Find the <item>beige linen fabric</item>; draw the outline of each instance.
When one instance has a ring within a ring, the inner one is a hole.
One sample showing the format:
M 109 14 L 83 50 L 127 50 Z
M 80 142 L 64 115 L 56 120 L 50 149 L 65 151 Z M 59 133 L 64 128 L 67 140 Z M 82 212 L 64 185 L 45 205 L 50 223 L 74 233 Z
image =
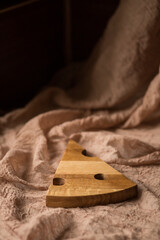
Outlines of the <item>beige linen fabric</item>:
M 77 83 L 75 87 L 67 91 L 50 86 L 32 100 L 26 107 L 11 112 L 0 118 L 0 232 L 0 240 L 43 240 L 64 239 L 89 240 L 144 239 L 160 240 L 160 234 L 160 134 L 160 75 L 158 71 L 160 60 L 160 1 L 156 0 L 122 0 L 120 5 L 88 61 L 65 70 L 55 76 L 56 81 L 72 81 Z M 95 155 L 111 165 L 137 183 L 139 191 L 137 198 L 126 202 L 104 206 L 98 206 L 87 208 L 65 209 L 61 208 L 55 209 L 45 207 L 45 197 L 48 187 L 51 182 L 67 143 L 69 139 L 73 139 L 86 148 L 91 155 Z

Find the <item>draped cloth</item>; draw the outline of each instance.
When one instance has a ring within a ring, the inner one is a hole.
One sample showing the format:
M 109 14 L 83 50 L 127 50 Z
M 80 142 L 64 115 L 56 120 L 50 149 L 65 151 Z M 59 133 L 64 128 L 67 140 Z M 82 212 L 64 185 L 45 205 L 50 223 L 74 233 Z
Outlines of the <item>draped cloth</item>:
M 123 239 L 145 239 L 160 240 L 160 234 L 160 145 L 160 77 L 159 69 L 160 59 L 160 0 L 122 0 L 117 10 L 110 20 L 101 38 L 87 61 L 80 63 L 75 63 L 57 73 L 53 78 L 53 82 L 60 82 L 63 87 L 67 81 L 73 87 L 61 89 L 51 84 L 47 87 L 23 108 L 12 111 L 0 118 L 0 235 L 0 239 L 13 240 L 42 240 L 65 239 L 89 240 L 106 239 L 110 240 Z M 98 206 L 87 208 L 46 208 L 45 197 L 48 187 L 51 182 L 67 143 L 71 139 L 77 141 L 92 155 L 97 156 L 138 184 L 138 197 L 129 201 L 103 206 Z

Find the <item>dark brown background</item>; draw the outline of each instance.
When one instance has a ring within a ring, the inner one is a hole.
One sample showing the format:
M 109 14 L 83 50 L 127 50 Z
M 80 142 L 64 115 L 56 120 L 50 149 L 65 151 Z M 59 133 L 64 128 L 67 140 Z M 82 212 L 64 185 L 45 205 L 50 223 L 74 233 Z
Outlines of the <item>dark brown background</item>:
M 119 0 L 66 0 L 69 7 L 70 26 L 68 28 L 68 24 L 64 0 L 50 0 L 28 1 L 29 5 L 19 6 L 17 4 L 27 1 L 13 0 L 11 1 L 1 1 L 0 4 L 0 109 L 6 111 L 23 106 L 40 90 L 49 82 L 54 72 L 66 64 L 67 54 L 69 54 L 72 61 L 80 61 L 87 58 L 92 50 L 94 45 L 102 34 L 108 20 L 118 6 Z M 66 51 L 68 42 L 70 40 L 68 48 Z

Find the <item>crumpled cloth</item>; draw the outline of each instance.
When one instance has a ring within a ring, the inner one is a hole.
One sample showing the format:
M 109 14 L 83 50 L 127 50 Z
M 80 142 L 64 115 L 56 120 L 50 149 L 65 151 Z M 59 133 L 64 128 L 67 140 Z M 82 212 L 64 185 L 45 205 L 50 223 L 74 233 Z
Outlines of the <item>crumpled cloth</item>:
M 160 60 L 160 0 L 155 0 L 122 0 L 116 12 L 110 21 L 101 38 L 87 62 L 75 64 L 54 75 L 53 81 L 67 82 L 75 83 L 71 89 L 60 89 L 51 85 L 45 89 L 23 108 L 15 110 L 0 118 L 0 240 L 51 240 L 56 239 L 97 240 L 108 240 L 127 239 L 144 240 L 149 239 L 160 240 L 160 123 L 160 75 L 158 71 Z M 85 148 L 89 154 L 97 156 L 118 170 L 138 185 L 138 197 L 134 199 L 120 203 L 86 208 L 73 208 L 69 209 L 57 208 L 47 208 L 45 204 L 45 196 L 69 139 L 75 140 Z

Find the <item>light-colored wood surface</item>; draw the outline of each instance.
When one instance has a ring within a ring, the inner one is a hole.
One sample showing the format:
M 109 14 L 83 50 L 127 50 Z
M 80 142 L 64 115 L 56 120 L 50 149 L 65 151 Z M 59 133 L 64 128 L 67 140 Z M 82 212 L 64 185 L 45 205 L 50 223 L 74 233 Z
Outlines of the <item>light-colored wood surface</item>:
M 68 144 L 65 152 L 61 160 L 53 179 L 53 184 L 50 185 L 46 196 L 46 205 L 49 207 L 87 207 L 97 205 L 104 205 L 104 204 L 121 202 L 136 196 L 137 194 L 137 187 L 135 183 L 134 183 L 119 172 L 103 161 L 97 157 L 89 157 L 83 155 L 84 149 L 78 144 L 71 139 Z

